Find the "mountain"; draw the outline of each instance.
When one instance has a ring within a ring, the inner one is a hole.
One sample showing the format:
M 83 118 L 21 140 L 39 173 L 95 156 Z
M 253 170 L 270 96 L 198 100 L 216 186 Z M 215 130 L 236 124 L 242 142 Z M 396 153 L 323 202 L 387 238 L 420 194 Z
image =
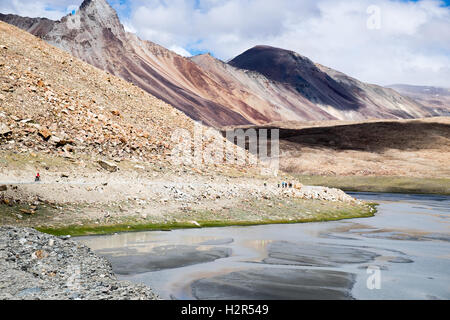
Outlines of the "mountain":
M 262 124 L 276 121 L 347 120 L 361 120 L 371 118 L 413 118 L 440 115 L 440 110 L 427 107 L 390 89 L 364 83 L 331 69 L 321 66 L 294 52 L 266 46 L 259 46 L 246 51 L 227 64 L 208 55 L 186 58 L 152 42 L 139 39 L 136 35 L 126 32 L 116 13 L 105 0 L 85 0 L 75 14 L 70 14 L 57 21 L 39 18 L 24 18 L 12 15 L 0 15 L 0 20 L 13 24 L 72 54 L 90 64 L 133 83 L 148 92 L 174 106 L 193 119 L 215 127 L 234 125 Z
M 178 110 L 128 82 L 113 76 L 86 63 L 28 33 L 0 21 L 0 148 L 2 152 L 11 152 L 15 154 L 30 152 L 40 154 L 61 155 L 74 159 L 101 158 L 139 160 L 158 164 L 166 164 L 173 146 L 169 138 L 176 129 L 181 128 L 193 133 L 194 121 Z
M 364 83 L 335 70 L 313 62 L 297 53 L 292 51 L 266 46 L 257 46 L 246 51 L 229 62 L 234 67 L 259 73 L 271 80 L 276 81 L 297 92 L 297 95 L 305 98 L 333 116 L 327 119 L 352 120 L 360 120 L 374 118 L 416 118 L 440 115 L 412 100 L 403 96 L 393 90 L 370 84 Z
M 196 64 L 178 55 L 171 51 L 149 41 L 143 41 L 134 35 L 125 31 L 116 13 L 105 0 L 85 0 L 74 15 L 70 14 L 55 22 L 50 26 L 47 20 L 25 18 L 9 15 L 1 15 L 0 20 L 13 24 L 28 31 L 50 43 L 99 68 L 135 84 L 155 96 L 162 99 L 178 108 L 195 120 L 201 120 L 210 125 L 219 126 L 221 122 L 243 124 L 251 123 L 238 112 L 234 112 L 232 106 L 244 110 L 247 106 L 241 106 L 239 101 L 222 90 L 215 82 L 208 78 Z M 43 33 L 44 26 L 48 32 Z M 225 108 L 224 103 L 231 106 Z
M 195 62 L 223 87 L 231 91 L 233 95 L 243 101 L 264 116 L 268 122 L 294 120 L 316 120 L 335 119 L 330 114 L 298 93 L 294 89 L 279 82 L 271 80 L 259 73 L 236 68 L 213 57 L 209 54 L 203 54 L 192 57 L 191 60 Z M 254 123 L 262 123 L 262 121 L 251 121 Z
M 387 87 L 393 89 L 405 96 L 407 96 L 419 102 L 423 105 L 435 110 L 438 113 L 450 115 L 450 88 L 435 87 L 429 86 L 419 86 L 400 84 L 394 84 Z

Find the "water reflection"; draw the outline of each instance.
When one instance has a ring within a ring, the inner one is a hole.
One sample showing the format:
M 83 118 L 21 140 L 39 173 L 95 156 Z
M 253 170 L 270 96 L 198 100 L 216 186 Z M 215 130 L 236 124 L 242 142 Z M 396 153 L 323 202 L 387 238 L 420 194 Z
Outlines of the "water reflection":
M 450 228 L 448 219 L 450 215 L 450 197 L 442 196 L 384 194 L 366 194 L 352 194 L 361 199 L 380 202 L 376 217 L 320 223 L 179 230 L 168 232 L 150 232 L 130 233 L 107 236 L 78 238 L 83 242 L 112 261 L 113 266 L 125 266 L 130 273 L 120 278 L 147 284 L 164 298 L 186 299 L 216 297 L 252 298 L 255 293 L 250 291 L 251 283 L 255 283 L 255 291 L 265 292 L 258 297 L 276 297 L 280 295 L 274 291 L 287 290 L 296 298 L 308 298 L 308 292 L 314 292 L 315 297 L 329 297 L 329 291 L 324 291 L 326 287 L 343 285 L 342 290 L 336 289 L 336 298 L 351 297 L 365 299 L 450 299 Z M 369 290 L 366 285 L 367 276 L 366 269 L 372 266 L 380 267 L 382 277 L 382 290 Z M 314 290 L 305 288 L 302 284 L 309 281 L 316 286 Z M 338 295 L 337 291 L 348 292 L 347 296 Z M 272 248 L 276 254 L 269 257 Z M 157 271 L 144 272 L 148 268 Z M 133 273 L 132 261 L 136 266 Z M 321 270 L 316 273 L 307 270 Z M 156 263 L 159 269 L 154 269 Z

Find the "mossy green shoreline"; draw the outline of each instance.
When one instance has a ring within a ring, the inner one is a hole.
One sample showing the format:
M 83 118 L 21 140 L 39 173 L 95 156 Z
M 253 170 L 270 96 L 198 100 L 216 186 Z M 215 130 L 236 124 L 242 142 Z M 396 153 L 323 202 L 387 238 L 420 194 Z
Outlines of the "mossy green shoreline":
M 125 223 L 106 225 L 74 225 L 58 227 L 34 227 L 39 231 L 57 236 L 62 236 L 66 235 L 75 236 L 102 235 L 126 232 L 155 231 L 169 231 L 179 229 L 208 228 L 215 227 L 244 226 L 251 226 L 275 224 L 290 224 L 333 221 L 358 218 L 366 218 L 374 216 L 377 211 L 377 203 L 367 203 L 369 204 L 359 205 L 357 209 L 348 211 L 319 213 L 311 217 L 300 218 L 256 220 L 201 220 L 195 221 L 196 223 L 185 221 L 186 222 L 163 223 Z

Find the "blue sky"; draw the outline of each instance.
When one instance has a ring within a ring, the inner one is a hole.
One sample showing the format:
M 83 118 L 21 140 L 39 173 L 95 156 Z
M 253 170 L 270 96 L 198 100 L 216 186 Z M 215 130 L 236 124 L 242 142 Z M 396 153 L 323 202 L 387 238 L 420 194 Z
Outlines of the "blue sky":
M 450 0 L 269 0 L 107 0 L 116 10 L 127 31 L 133 32 L 143 39 L 153 41 L 185 56 L 208 52 L 223 60 L 227 60 L 255 45 L 266 44 L 293 50 L 308 57 L 314 61 L 341 71 L 364 81 L 384 85 L 399 83 L 445 86 L 450 87 Z M 53 19 L 58 19 L 78 8 L 83 0 L 11 0 L 0 2 L 0 13 L 14 13 L 25 16 L 43 16 Z

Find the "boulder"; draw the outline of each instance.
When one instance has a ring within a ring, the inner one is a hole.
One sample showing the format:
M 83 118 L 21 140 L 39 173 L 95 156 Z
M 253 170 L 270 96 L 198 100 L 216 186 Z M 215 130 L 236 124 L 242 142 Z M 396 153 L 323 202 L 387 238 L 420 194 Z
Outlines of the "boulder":
M 52 133 L 46 128 L 41 128 L 43 129 L 39 130 L 39 135 L 43 137 L 45 139 L 43 140 L 48 140 L 52 135 Z
M 7 186 L 5 185 L 0 185 L 0 191 L 7 191 Z
M 99 160 L 98 162 L 102 168 L 110 172 L 116 172 L 118 170 L 118 166 L 115 164 L 111 162 L 102 160 Z
M 4 123 L 0 123 L 0 136 L 3 135 L 7 135 L 11 133 L 12 132 L 10 128 L 5 124 Z

